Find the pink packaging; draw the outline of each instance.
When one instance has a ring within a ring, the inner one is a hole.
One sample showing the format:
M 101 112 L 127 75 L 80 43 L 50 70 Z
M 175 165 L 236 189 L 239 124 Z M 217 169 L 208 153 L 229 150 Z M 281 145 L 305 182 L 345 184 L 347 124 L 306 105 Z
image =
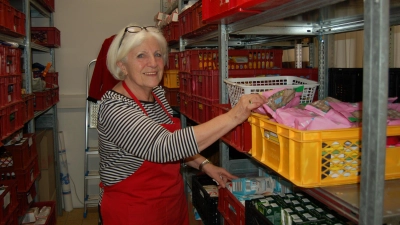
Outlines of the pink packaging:
M 274 118 L 276 117 L 276 110 L 282 108 L 288 108 L 293 107 L 299 104 L 300 104 L 300 99 L 304 87 L 302 86 L 300 87 L 291 89 L 287 88 L 279 88 L 260 93 L 268 99 L 268 103 L 264 104 L 255 110 L 255 112 L 266 115 L 270 114 L 269 115 Z

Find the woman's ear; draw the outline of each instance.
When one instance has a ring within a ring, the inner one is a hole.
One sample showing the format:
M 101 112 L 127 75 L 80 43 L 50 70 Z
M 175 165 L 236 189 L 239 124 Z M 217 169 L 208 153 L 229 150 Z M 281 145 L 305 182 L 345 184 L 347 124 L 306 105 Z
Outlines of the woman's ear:
M 123 62 L 119 61 L 118 63 L 117 61 L 117 66 L 120 68 L 121 72 L 125 75 L 127 75 L 127 70 L 125 64 Z

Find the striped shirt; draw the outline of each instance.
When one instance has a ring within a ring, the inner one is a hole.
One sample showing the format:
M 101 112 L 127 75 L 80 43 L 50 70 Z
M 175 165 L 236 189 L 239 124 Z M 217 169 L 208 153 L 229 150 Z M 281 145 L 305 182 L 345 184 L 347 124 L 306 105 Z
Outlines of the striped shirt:
M 135 101 L 121 94 L 111 90 L 106 92 L 102 97 L 102 101 L 99 107 L 97 127 L 99 138 L 100 170 L 99 169 L 101 182 L 106 186 L 116 184 L 136 172 L 145 160 L 160 163 L 176 161 L 192 156 L 199 153 L 198 147 L 192 127 L 181 129 L 171 133 L 159 124 L 171 124 L 172 122 L 157 101 L 151 102 L 140 101 L 148 114 L 147 117 Z M 173 112 L 164 95 L 164 90 L 160 87 L 155 87 L 153 93 L 159 98 L 171 115 Z

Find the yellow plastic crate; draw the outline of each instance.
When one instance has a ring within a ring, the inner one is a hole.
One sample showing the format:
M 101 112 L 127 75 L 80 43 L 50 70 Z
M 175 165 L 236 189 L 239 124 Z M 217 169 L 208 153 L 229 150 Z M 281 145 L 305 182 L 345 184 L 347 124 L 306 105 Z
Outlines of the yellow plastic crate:
M 362 128 L 357 128 L 326 130 L 302 131 L 270 121 L 268 116 L 254 113 L 249 117 L 249 121 L 252 131 L 252 148 L 249 153 L 256 159 L 281 175 L 299 187 L 317 187 L 357 183 L 360 181 L 361 159 L 361 146 Z M 386 148 L 385 179 L 395 179 L 400 178 L 400 147 Z M 400 136 L 400 126 L 387 126 L 387 136 Z
M 179 75 L 178 77 L 179 70 L 167 70 L 165 71 L 164 72 L 164 77 L 163 75 L 164 81 L 164 87 L 171 88 L 178 88 L 180 87 L 179 82 Z

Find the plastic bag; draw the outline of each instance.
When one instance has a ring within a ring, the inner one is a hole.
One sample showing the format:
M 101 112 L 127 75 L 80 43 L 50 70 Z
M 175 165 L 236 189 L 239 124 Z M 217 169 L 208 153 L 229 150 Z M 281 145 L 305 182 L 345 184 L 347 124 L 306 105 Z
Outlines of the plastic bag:
M 300 98 L 302 94 L 304 87 L 305 86 L 299 86 L 301 87 L 293 88 L 279 88 L 271 90 L 261 93 L 261 94 L 267 98 L 267 103 L 264 104 L 255 110 L 255 112 L 266 115 L 266 114 L 270 114 L 274 119 L 276 116 L 276 110 L 280 108 L 288 108 L 293 107 L 300 104 Z
M 46 86 L 46 82 L 39 77 L 37 78 L 32 78 L 32 91 L 35 92 L 40 92 L 44 90 Z

